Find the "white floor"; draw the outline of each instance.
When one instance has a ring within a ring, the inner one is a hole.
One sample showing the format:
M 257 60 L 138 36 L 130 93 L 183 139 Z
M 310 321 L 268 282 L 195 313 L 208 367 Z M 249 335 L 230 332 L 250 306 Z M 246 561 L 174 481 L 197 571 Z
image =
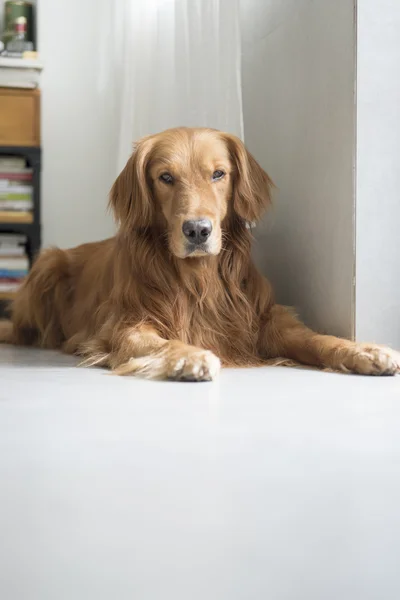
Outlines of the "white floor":
M 280 368 L 224 371 L 217 383 L 163 383 L 111 376 L 104 370 L 77 369 L 75 359 L 49 352 L 0 346 L 0 597 L 5 600 L 394 600 L 400 599 L 400 378 L 368 378 Z

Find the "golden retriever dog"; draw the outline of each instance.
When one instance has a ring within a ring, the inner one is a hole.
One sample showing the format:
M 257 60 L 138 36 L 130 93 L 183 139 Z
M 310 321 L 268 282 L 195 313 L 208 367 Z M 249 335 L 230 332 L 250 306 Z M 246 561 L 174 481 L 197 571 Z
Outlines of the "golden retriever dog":
M 251 259 L 251 233 L 247 223 L 258 221 L 270 202 L 271 180 L 238 138 L 216 130 L 199 128 L 177 128 L 141 139 L 111 190 L 109 203 L 119 225 L 116 236 L 108 240 L 85 244 L 69 250 L 49 249 L 40 254 L 12 304 L 11 319 L 0 324 L 0 341 L 56 349 L 82 356 L 87 365 L 103 365 L 120 374 L 135 374 L 151 378 L 197 381 L 213 380 L 222 365 L 243 367 L 261 365 L 278 358 L 323 368 L 370 375 L 392 375 L 400 370 L 400 355 L 388 348 L 317 334 L 301 323 L 290 310 L 275 303 L 270 284 L 257 270 Z

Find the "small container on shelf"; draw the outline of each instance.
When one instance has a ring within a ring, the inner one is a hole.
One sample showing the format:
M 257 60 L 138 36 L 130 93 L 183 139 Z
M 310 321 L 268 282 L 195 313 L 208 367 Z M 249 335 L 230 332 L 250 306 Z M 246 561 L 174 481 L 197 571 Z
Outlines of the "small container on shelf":
M 32 2 L 21 0 L 7 0 L 4 4 L 4 30 L 2 38 L 5 46 L 12 40 L 15 35 L 15 24 L 20 18 L 24 18 L 25 22 L 25 39 L 30 42 L 33 47 L 34 37 L 33 8 Z
M 14 34 L 11 40 L 6 44 L 7 53 L 11 53 L 22 54 L 25 52 L 29 52 L 33 51 L 33 43 L 27 39 L 27 21 L 26 17 L 22 16 L 16 19 L 14 23 Z

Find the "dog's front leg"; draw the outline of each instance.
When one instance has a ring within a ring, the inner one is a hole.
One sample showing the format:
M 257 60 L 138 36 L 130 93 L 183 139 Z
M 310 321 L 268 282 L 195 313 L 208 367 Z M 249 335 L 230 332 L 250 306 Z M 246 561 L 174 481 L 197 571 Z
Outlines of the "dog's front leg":
M 331 336 L 317 334 L 300 322 L 289 310 L 282 306 L 275 305 L 266 316 L 260 334 L 259 346 L 260 354 L 268 358 L 276 358 L 281 357 L 294 360 L 300 363 L 336 370 L 368 375 L 391 375 L 400 372 L 400 353 L 389 348 L 371 344 L 363 344 Z
M 186 344 L 177 340 L 169 341 L 160 337 L 155 329 L 147 324 L 134 327 L 122 327 L 113 331 L 112 349 L 108 357 L 107 364 L 115 372 L 122 375 L 129 374 L 134 374 L 153 379 L 167 379 L 183 381 L 210 381 L 216 377 L 220 369 L 220 361 L 212 352 Z

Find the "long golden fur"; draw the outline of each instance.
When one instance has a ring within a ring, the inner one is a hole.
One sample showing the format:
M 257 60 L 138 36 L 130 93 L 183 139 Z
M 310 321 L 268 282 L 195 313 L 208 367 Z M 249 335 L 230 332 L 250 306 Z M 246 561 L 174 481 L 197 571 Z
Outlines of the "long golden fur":
M 110 205 L 119 224 L 118 234 L 113 238 L 67 250 L 49 249 L 41 253 L 12 304 L 11 320 L 0 323 L 0 340 L 8 343 L 37 345 L 46 348 L 60 348 L 66 352 L 81 355 L 88 365 L 104 365 L 121 374 L 135 373 L 146 377 L 185 380 L 209 380 L 217 375 L 220 365 L 255 366 L 278 357 L 320 367 L 367 374 L 394 374 L 400 370 L 399 354 L 389 349 L 316 334 L 301 324 L 289 310 L 276 304 L 268 281 L 259 274 L 251 259 L 251 235 L 247 223 L 258 221 L 270 202 L 271 180 L 236 137 L 215 130 L 177 128 L 141 140 L 110 192 Z M 186 223 L 207 222 L 212 231 L 204 242 L 195 246 L 183 231 Z

